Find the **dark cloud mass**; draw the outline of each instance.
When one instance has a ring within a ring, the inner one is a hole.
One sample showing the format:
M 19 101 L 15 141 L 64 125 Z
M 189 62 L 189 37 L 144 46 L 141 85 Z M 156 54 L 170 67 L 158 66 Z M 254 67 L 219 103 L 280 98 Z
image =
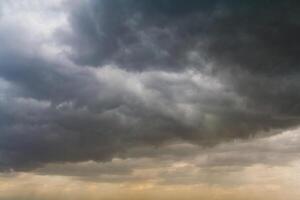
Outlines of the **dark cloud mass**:
M 131 157 L 130 148 L 159 147 L 178 140 L 206 147 L 238 138 L 246 139 L 254 135 L 262 135 L 272 133 L 299 125 L 300 121 L 300 77 L 298 53 L 300 46 L 300 13 L 298 1 L 203 1 L 163 0 L 159 1 L 147 0 L 91 0 L 87 1 L 67 1 L 61 11 L 67 15 L 66 25 L 57 27 L 50 38 L 46 39 L 39 33 L 40 38 L 32 36 L 35 27 L 25 25 L 6 17 L 5 5 L 0 8 L 0 169 L 29 170 L 47 163 L 85 161 L 91 160 L 104 161 L 117 157 Z M 55 44 L 60 53 L 52 53 L 50 46 Z

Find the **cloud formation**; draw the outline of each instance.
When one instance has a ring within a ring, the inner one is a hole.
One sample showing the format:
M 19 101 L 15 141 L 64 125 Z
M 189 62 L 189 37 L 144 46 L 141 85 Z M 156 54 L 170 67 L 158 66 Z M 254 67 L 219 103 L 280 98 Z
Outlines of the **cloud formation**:
M 206 147 L 235 139 L 247 139 L 254 135 L 265 136 L 299 125 L 300 119 L 300 78 L 297 55 L 299 48 L 297 44 L 299 30 L 297 2 L 291 1 L 271 3 L 267 1 L 252 1 L 240 3 L 224 1 L 172 1 L 128 0 L 76 1 L 72 3 L 56 1 L 52 3 L 37 3 L 25 0 L 20 3 L 6 2 L 1 4 L 0 33 L 0 108 L 0 170 L 31 170 L 48 163 L 90 161 L 108 161 L 115 157 L 129 158 L 138 155 L 143 158 L 143 151 L 134 154 L 131 150 L 135 148 L 163 147 L 168 144 L 180 141 Z

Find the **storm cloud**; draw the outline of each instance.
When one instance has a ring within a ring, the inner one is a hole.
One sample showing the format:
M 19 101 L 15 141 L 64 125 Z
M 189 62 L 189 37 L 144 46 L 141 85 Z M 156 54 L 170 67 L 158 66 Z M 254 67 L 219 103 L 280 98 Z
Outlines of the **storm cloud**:
M 87 1 L 65 1 L 61 3 L 30 3 L 26 1 L 19 3 L 7 2 L 0 4 L 0 146 L 0 169 L 29 170 L 51 163 L 90 161 L 107 161 L 117 157 L 128 158 L 138 155 L 143 158 L 143 153 L 133 154 L 131 149 L 162 148 L 168 144 L 180 141 L 204 147 L 208 147 L 237 139 L 245 139 L 273 134 L 298 126 L 300 122 L 300 77 L 298 53 L 300 49 L 298 36 L 300 32 L 298 1 L 202 1 L 164 0 L 160 1 L 140 0 L 89 0 Z

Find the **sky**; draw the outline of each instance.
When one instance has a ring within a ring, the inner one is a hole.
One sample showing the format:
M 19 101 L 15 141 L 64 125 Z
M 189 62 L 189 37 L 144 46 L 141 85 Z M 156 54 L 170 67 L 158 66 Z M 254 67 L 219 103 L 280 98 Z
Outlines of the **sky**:
M 300 3 L 296 0 L 247 0 L 243 1 L 223 0 L 17 0 L 0 0 L 0 200 L 204 200 L 298 200 L 300 196 L 300 65 L 299 57 L 300 47 Z

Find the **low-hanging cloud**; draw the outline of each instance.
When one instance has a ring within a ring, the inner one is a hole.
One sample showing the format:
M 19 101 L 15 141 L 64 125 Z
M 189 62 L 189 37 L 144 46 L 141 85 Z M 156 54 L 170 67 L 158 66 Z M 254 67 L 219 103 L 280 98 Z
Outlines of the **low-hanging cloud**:
M 299 26 L 296 22 L 297 12 L 286 12 L 295 2 L 269 4 L 265 2 L 232 3 L 226 4 L 222 1 L 160 1 L 160 3 L 146 0 L 142 1 L 129 0 L 125 1 L 77 1 L 72 5 L 65 3 L 60 8 L 52 9 L 46 16 L 50 18 L 56 12 L 66 15 L 61 25 L 46 33 L 38 32 L 39 28 L 32 16 L 9 18 L 9 13 L 17 9 L 22 13 L 22 6 L 16 8 L 8 3 L 4 5 L 0 21 L 0 41 L 2 45 L 0 52 L 0 169 L 29 170 L 48 163 L 57 162 L 74 162 L 91 160 L 102 161 L 110 160 L 114 157 L 131 157 L 130 149 L 145 146 L 159 146 L 179 140 L 204 146 L 210 146 L 237 138 L 245 139 L 257 134 L 271 133 L 298 125 L 300 108 L 299 80 L 297 35 Z M 28 28 L 19 23 L 22 19 L 29 23 Z M 271 14 L 272 18 L 262 17 Z

